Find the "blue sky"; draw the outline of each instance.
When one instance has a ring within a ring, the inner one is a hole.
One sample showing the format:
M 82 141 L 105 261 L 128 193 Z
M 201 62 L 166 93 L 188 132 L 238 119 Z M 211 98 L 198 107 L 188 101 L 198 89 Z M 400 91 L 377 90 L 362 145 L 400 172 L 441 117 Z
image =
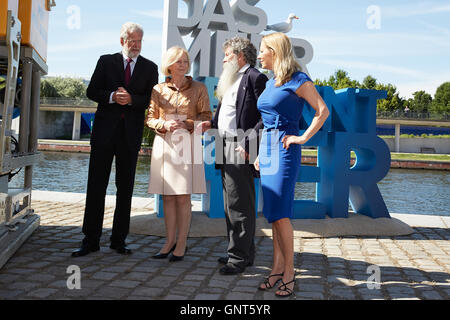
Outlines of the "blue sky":
M 252 0 L 268 14 L 268 24 L 284 21 L 291 12 L 299 16 L 301 20 L 295 20 L 293 28 L 289 36 L 308 40 L 314 48 L 314 57 L 308 68 L 313 79 L 326 79 L 338 69 L 347 70 L 351 78 L 359 80 L 370 74 L 382 83 L 391 83 L 397 86 L 401 96 L 409 98 L 414 91 L 424 90 L 433 95 L 437 87 L 445 81 L 450 81 L 450 0 L 421 1 L 409 0 L 388 1 L 384 0 L 347 0 L 343 1 L 329 0 L 310 1 L 300 0 Z M 163 0 L 140 0 L 130 1 L 129 6 L 126 1 L 88 0 L 56 0 L 57 6 L 52 10 L 49 25 L 48 56 L 49 76 L 68 76 L 90 78 L 99 55 L 121 51 L 119 33 L 121 25 L 127 21 L 134 21 L 141 24 L 145 31 L 142 55 L 152 60 L 159 65 L 161 57 Z M 379 10 L 380 16 L 375 16 L 371 8 Z M 180 11 L 185 8 L 184 2 L 180 0 Z

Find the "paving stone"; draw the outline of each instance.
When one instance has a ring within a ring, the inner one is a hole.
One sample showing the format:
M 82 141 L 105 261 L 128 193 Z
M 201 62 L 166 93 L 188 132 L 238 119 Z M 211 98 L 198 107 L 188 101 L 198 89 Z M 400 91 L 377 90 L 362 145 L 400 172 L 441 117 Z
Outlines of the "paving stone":
M 231 291 L 236 292 L 241 292 L 256 293 L 258 291 L 258 287 L 256 286 L 250 287 L 238 286 L 237 286 L 231 289 L 233 290 Z
M 140 285 L 140 283 L 139 281 L 125 280 L 116 280 L 112 282 L 108 285 L 115 287 L 130 288 L 135 288 Z
M 229 287 L 229 282 L 218 280 L 211 280 L 208 284 L 209 287 L 214 287 L 225 288 L 225 289 Z
M 26 278 L 31 281 L 35 281 L 48 282 L 53 280 L 57 277 L 56 276 L 48 274 L 44 274 L 38 273 L 39 274 L 34 274 Z
M 193 274 L 189 274 L 184 277 L 184 280 L 188 280 L 201 282 L 202 281 L 207 278 L 206 277 L 205 275 L 197 275 Z
M 58 291 L 58 294 L 60 294 L 62 298 L 63 297 L 80 299 L 88 297 L 93 294 L 93 293 L 95 289 L 93 288 L 82 287 L 81 289 L 70 289 L 62 290 Z M 58 299 L 58 298 L 59 297 L 55 298 Z
M 245 279 L 243 280 L 239 280 L 236 282 L 236 286 L 241 286 L 246 287 L 244 286 L 251 287 L 255 287 L 259 286 L 259 284 L 264 280 L 260 279 Z
M 184 296 L 176 295 L 172 295 L 170 294 L 166 296 L 162 299 L 167 300 L 186 300 L 186 297 Z
M 91 278 L 93 279 L 102 280 L 111 280 L 118 275 L 118 273 L 106 272 L 101 271 L 93 274 Z
M 154 298 L 163 296 L 164 289 L 160 288 L 148 287 L 140 287 L 130 293 L 132 294 L 132 295 L 148 297 L 154 297 Z
M 310 291 L 299 291 L 301 292 L 296 292 L 296 298 L 299 299 L 316 300 L 324 300 L 324 295 L 322 292 Z
M 38 288 L 40 289 L 33 290 L 28 293 L 28 296 L 42 299 L 47 298 L 52 295 L 56 293 L 58 291 L 57 289 L 47 288 Z
M 133 271 L 128 273 L 122 277 L 123 279 L 140 281 L 144 281 L 148 280 L 151 275 L 151 273 L 141 272 L 137 272 Z
M 155 287 L 165 288 L 171 285 L 176 279 L 175 277 L 161 276 L 157 276 L 149 281 L 147 284 L 148 286 Z
M 220 276 L 217 258 L 226 254 L 227 237 L 189 238 L 187 242 L 192 251 L 182 262 L 172 265 L 167 262 L 151 259 L 151 255 L 158 251 L 165 242 L 165 237 L 138 235 L 128 235 L 127 242 L 134 251 L 131 256 L 122 256 L 109 249 L 109 240 L 114 208 L 106 207 L 104 230 L 100 241 L 101 251 L 74 260 L 70 254 L 79 244 L 83 237 L 81 229 L 85 204 L 75 204 L 35 201 L 35 211 L 41 214 L 41 225 L 0 271 L 0 299 L 169 299 L 193 299 L 276 300 L 275 290 L 263 291 L 257 290 L 258 285 L 271 270 L 272 260 L 272 239 L 258 236 L 255 240 L 257 254 L 254 266 L 247 268 L 244 273 L 233 276 Z M 361 237 L 294 239 L 297 278 L 296 295 L 286 300 L 303 299 L 450 299 L 450 289 L 448 285 L 450 270 L 450 232 L 428 228 L 415 228 L 417 232 L 412 235 L 400 237 Z M 67 267 L 74 264 L 81 268 L 81 290 L 69 290 L 66 283 L 68 276 Z M 369 265 L 378 265 L 381 269 L 381 289 L 369 290 L 367 285 L 370 275 L 366 272 Z
M 389 295 L 392 299 L 405 298 L 412 298 L 416 296 L 414 291 L 412 288 L 405 286 L 387 286 L 386 289 Z
M 220 294 L 208 294 L 203 293 L 196 295 L 194 298 L 194 300 L 219 300 L 221 296 Z
M 323 292 L 325 288 L 326 287 L 322 284 L 314 284 L 297 282 L 297 286 L 299 291 L 302 292 Z
M 379 299 L 383 299 L 384 297 L 384 295 L 381 289 L 375 289 L 377 288 L 371 289 L 369 289 L 366 285 L 358 288 L 357 289 L 357 293 L 365 300 Z
M 226 296 L 226 300 L 250 300 L 254 299 L 254 294 L 245 293 L 239 292 L 231 292 Z
M 333 288 L 332 287 L 329 294 L 335 297 L 351 300 L 355 299 L 355 295 L 352 290 L 351 288 L 337 287 Z
M 109 285 L 107 286 L 102 286 L 97 289 L 94 294 L 94 296 L 98 296 L 108 298 L 114 299 L 116 300 L 121 299 L 129 294 L 131 290 L 122 288 L 114 287 L 110 287 Z
M 21 290 L 4 290 L 0 289 L 0 300 L 6 300 L 13 299 L 19 296 L 19 295 L 23 295 L 25 291 Z
M 420 294 L 424 299 L 431 300 L 440 300 L 444 299 L 442 295 L 436 291 L 432 290 L 429 290 L 425 291 L 421 291 Z
M 29 291 L 33 289 L 41 286 L 41 283 L 37 282 L 31 282 L 29 281 L 25 282 L 21 281 L 17 281 L 8 285 L 8 289 L 12 289 L 25 290 Z
M 22 276 L 15 274 L 10 274 L 6 273 L 2 274 L 0 272 L 0 284 L 6 284 L 14 282 L 22 278 L 20 277 Z
M 177 284 L 182 286 L 193 287 L 199 287 L 203 284 L 201 282 L 197 281 L 180 281 L 182 282 L 178 282 Z

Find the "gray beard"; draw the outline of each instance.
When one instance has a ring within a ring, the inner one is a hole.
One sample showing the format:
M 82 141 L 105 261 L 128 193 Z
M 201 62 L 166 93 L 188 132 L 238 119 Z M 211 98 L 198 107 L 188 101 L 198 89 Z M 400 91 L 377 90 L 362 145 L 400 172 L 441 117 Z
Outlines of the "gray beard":
M 224 63 L 222 73 L 220 77 L 216 91 L 216 95 L 219 101 L 222 101 L 223 98 L 228 89 L 230 88 L 237 79 L 238 77 L 239 66 L 238 64 L 237 57 L 229 62 Z
M 129 58 L 133 59 L 137 57 L 140 53 L 133 53 L 129 50 L 127 48 L 123 47 L 123 53 Z

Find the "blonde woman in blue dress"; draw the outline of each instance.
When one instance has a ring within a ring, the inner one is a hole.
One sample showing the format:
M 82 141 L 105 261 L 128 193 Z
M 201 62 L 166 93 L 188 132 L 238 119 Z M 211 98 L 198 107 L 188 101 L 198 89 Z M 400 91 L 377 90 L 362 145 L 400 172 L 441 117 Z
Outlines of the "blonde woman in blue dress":
M 261 114 L 264 125 L 264 132 L 260 145 L 259 156 L 254 165 L 260 172 L 264 203 L 263 214 L 272 225 L 273 239 L 273 263 L 271 273 L 259 287 L 260 291 L 272 288 L 281 280 L 281 284 L 275 294 L 281 297 L 287 297 L 293 294 L 295 282 L 293 238 L 293 229 L 290 220 L 293 213 L 294 190 L 301 162 L 301 145 L 307 142 L 322 126 L 329 114 L 328 108 L 316 89 L 312 81 L 301 69 L 294 56 L 291 42 L 284 33 L 274 33 L 263 37 L 258 58 L 263 68 L 274 71 L 274 78 L 268 81 L 265 90 L 258 99 L 258 108 Z M 315 116 L 307 130 L 299 137 L 299 124 L 305 100 L 316 111 Z

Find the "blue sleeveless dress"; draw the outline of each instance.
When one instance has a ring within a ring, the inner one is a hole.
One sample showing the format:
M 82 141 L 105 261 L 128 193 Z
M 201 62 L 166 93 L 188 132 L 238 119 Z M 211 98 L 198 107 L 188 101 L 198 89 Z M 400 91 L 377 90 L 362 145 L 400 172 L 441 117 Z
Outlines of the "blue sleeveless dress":
M 286 135 L 299 135 L 299 124 L 305 100 L 299 97 L 295 92 L 300 86 L 311 79 L 304 72 L 295 72 L 290 81 L 279 87 L 275 87 L 275 80 L 271 79 L 266 83 L 266 88 L 259 98 L 257 106 L 261 114 L 264 125 L 264 130 L 260 144 L 259 155 L 261 183 L 264 203 L 262 212 L 270 224 L 282 218 L 292 218 L 293 212 L 294 190 L 301 162 L 301 146 L 297 144 L 291 144 L 288 150 L 284 149 L 281 140 Z

